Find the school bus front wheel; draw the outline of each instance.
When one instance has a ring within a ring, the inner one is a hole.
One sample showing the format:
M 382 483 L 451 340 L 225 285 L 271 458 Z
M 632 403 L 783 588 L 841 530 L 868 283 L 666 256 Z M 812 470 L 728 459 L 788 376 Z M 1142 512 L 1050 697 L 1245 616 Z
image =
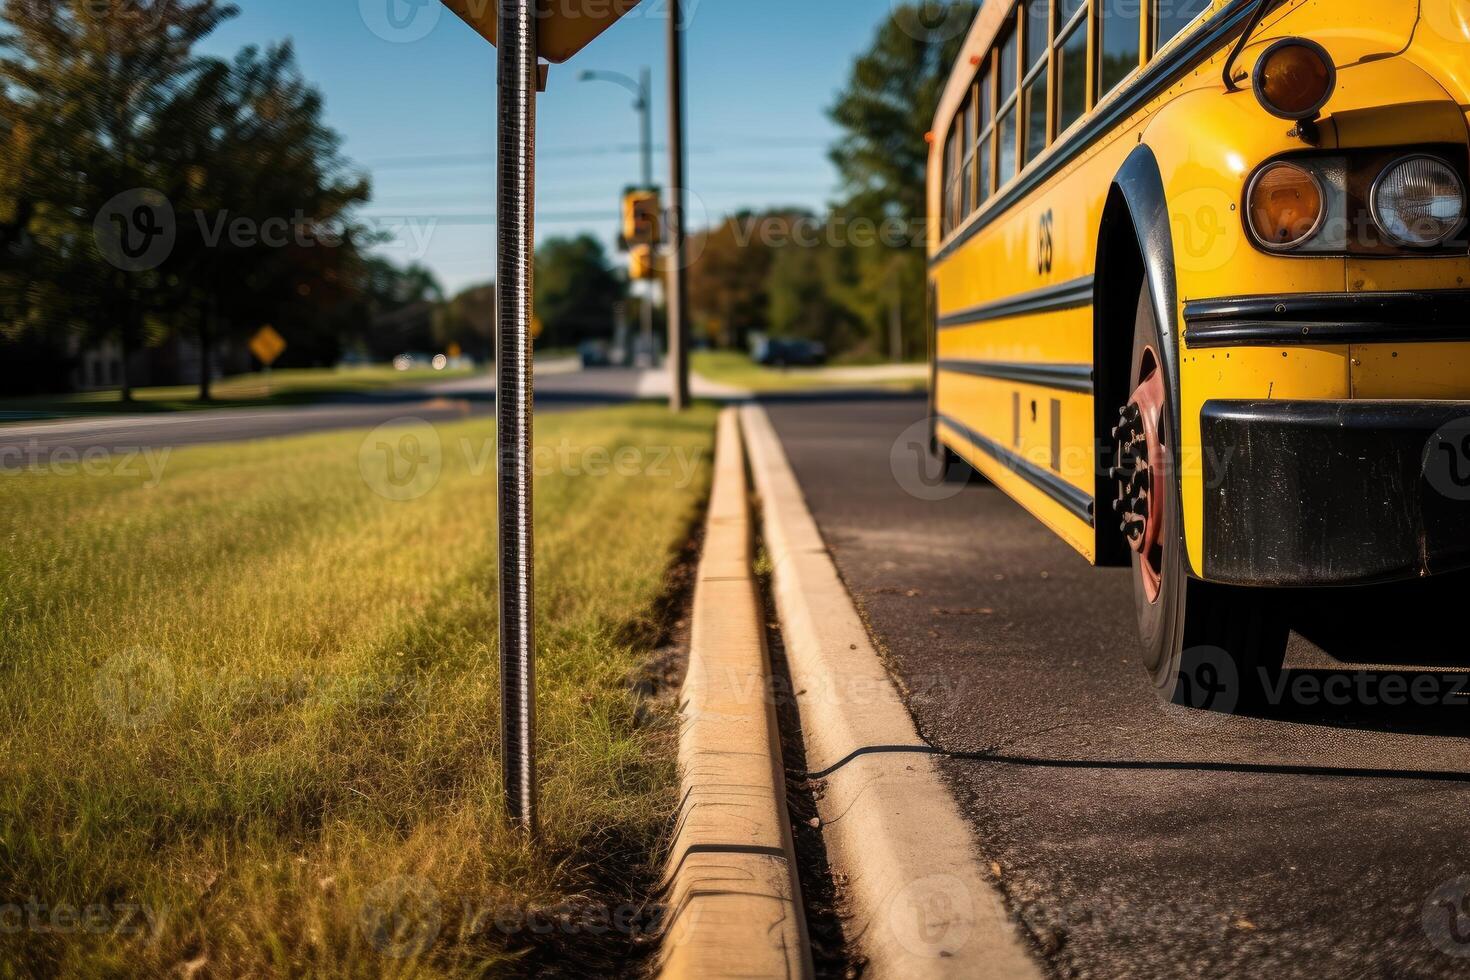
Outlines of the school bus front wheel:
M 1142 286 L 1137 300 L 1129 378 L 1133 391 L 1113 430 L 1114 466 L 1110 474 L 1121 490 L 1111 509 L 1129 546 L 1135 608 L 1146 667 L 1164 696 L 1189 707 L 1229 711 L 1247 710 L 1263 706 L 1282 669 L 1289 632 L 1280 602 L 1269 592 L 1202 581 L 1190 575 L 1181 523 L 1178 476 L 1174 464 L 1178 433 L 1164 390 L 1161 335 L 1148 286 Z

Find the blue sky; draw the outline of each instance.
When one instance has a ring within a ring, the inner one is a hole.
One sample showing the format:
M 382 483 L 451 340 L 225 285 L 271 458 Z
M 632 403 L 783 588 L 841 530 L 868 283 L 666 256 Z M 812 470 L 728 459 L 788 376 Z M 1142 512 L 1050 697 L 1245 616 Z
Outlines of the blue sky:
M 243 12 L 209 39 L 209 51 L 230 54 L 244 44 L 293 39 L 304 73 L 325 93 L 328 122 L 345 137 L 347 154 L 374 178 L 375 200 L 367 213 L 387 220 L 398 236 L 385 253 L 403 262 L 421 256 L 450 290 L 490 279 L 493 199 L 494 50 L 437 3 L 414 11 L 407 0 L 235 0 Z M 852 58 L 867 46 L 895 0 L 685 0 L 689 14 L 687 135 L 694 221 L 704 212 L 713 219 L 738 208 L 794 203 L 819 208 L 832 196 L 836 179 L 825 153 L 836 132 L 824 113 L 846 81 Z M 666 23 L 663 0 L 647 0 L 567 65 L 552 67 L 549 90 L 540 100 L 538 238 L 589 231 L 611 246 L 620 191 L 638 178 L 637 123 L 630 93 L 610 83 L 579 83 L 581 69 L 615 70 L 634 75 L 644 64 L 654 69 L 654 142 L 663 144 L 667 103 L 663 96 Z M 655 154 L 657 180 L 665 180 L 664 153 Z M 399 4 L 397 22 L 387 19 L 388 3 Z

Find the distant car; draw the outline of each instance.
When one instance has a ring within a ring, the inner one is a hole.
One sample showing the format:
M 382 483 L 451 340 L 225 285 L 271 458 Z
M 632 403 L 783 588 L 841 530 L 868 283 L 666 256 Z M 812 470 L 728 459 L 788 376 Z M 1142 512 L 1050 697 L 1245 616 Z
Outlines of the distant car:
M 819 366 L 826 363 L 827 355 L 825 346 L 819 342 L 804 340 L 785 340 L 767 339 L 759 342 L 752 357 L 758 363 L 765 366 L 783 367 L 794 366 L 802 367 Z
M 579 354 L 584 368 L 603 367 L 613 366 L 610 345 L 604 340 L 589 340 L 579 344 Z

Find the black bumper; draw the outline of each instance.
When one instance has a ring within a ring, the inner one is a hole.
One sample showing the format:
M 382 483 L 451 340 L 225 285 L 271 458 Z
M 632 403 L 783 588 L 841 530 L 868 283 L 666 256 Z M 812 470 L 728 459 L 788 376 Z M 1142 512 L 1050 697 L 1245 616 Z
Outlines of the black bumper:
M 1204 578 L 1234 584 L 1310 586 L 1360 584 L 1408 579 L 1470 567 L 1470 402 L 1340 401 L 1209 401 L 1202 410 L 1202 444 L 1205 451 Z

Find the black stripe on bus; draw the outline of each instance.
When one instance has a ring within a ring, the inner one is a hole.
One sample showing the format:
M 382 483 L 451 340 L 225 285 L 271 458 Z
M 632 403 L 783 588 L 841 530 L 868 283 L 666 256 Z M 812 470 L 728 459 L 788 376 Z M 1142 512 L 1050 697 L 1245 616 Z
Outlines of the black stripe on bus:
M 990 456 L 1040 490 L 1074 515 L 1091 526 L 1094 522 L 1093 511 L 1093 498 L 1083 491 L 1068 483 L 1056 474 L 1037 465 L 966 426 L 949 416 L 940 414 L 939 420 L 961 435 L 975 447 Z
M 1470 340 L 1470 290 L 1431 290 L 1414 292 L 1319 293 L 1266 296 L 1247 296 L 1185 303 L 1185 343 L 1192 348 L 1247 346 L 1447 342 Z
M 986 227 L 993 223 L 1044 182 L 1099 141 L 1121 123 L 1204 61 L 1241 29 L 1258 0 L 1233 0 L 1193 36 L 1171 52 L 1154 60 L 1129 84 L 1109 106 L 1061 143 L 1053 145 L 1057 151 L 992 199 L 986 209 L 934 255 L 931 265 L 941 262 Z
M 1067 391 L 1091 394 L 1094 390 L 1092 365 L 1088 364 L 1053 364 L 945 359 L 938 362 L 939 370 L 975 376 L 1013 381 Z
M 998 319 L 1091 306 L 1094 295 L 1094 280 L 1091 275 L 1070 281 L 1045 287 L 1001 300 L 965 308 L 937 318 L 938 327 L 942 329 L 982 323 Z

